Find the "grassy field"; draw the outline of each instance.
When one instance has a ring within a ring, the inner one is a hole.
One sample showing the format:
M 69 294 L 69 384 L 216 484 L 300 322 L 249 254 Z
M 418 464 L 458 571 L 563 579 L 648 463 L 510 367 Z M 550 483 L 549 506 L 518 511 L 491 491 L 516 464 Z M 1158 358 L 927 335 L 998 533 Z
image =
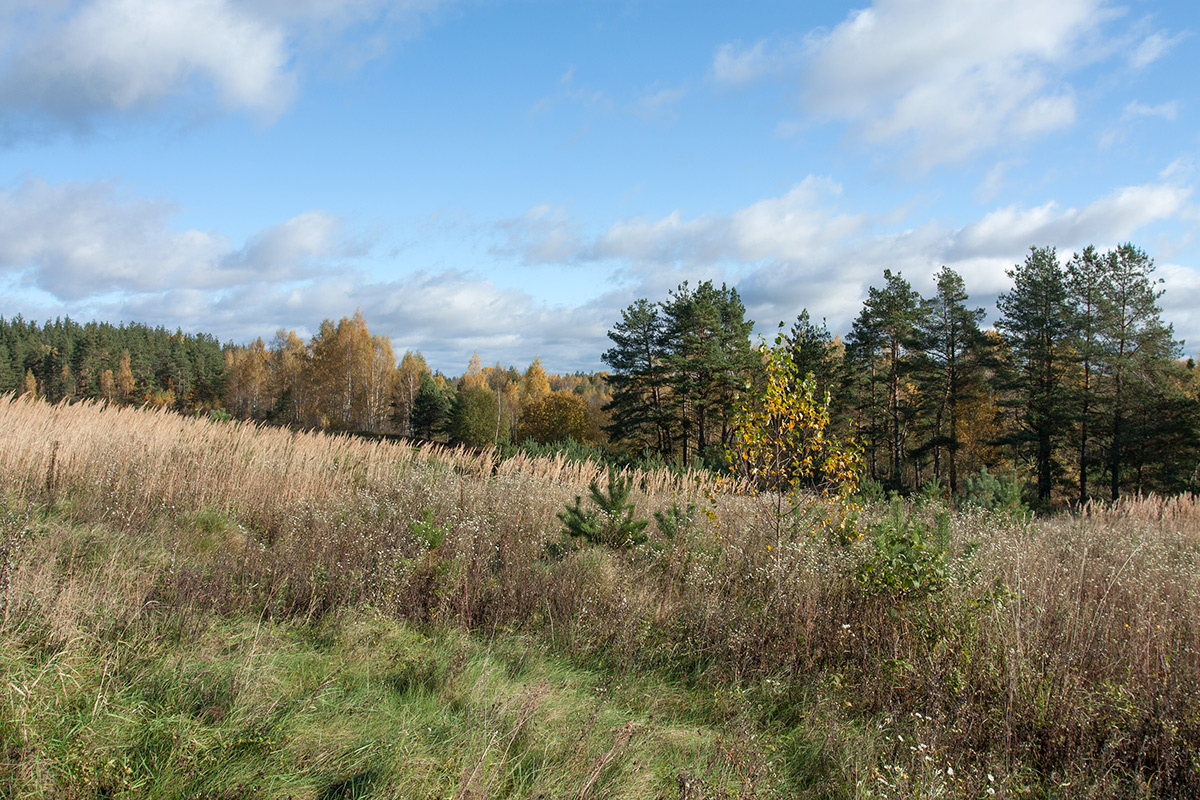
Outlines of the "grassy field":
M 766 500 L 729 492 L 706 477 L 632 473 L 637 518 L 653 519 L 645 544 L 617 548 L 564 540 L 558 514 L 601 475 L 598 465 L 526 457 L 495 463 L 491 455 L 306 434 L 98 405 L 52 406 L 2 396 L 0 410 L 0 797 L 340 798 L 1198 797 L 1200 786 L 1200 506 L 1192 499 L 1144 499 L 1042 520 L 982 509 L 951 513 L 935 502 L 863 508 L 857 538 L 844 542 Z

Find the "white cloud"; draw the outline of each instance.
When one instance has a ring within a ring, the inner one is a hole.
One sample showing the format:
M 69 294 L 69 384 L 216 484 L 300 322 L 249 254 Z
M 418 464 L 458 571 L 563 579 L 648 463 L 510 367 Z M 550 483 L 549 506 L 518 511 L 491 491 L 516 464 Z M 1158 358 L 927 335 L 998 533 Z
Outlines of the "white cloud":
M 857 123 L 873 142 L 909 136 L 923 165 L 957 161 L 1012 136 L 1027 137 L 1069 126 L 1076 118 L 1071 88 L 1060 82 L 1060 76 L 1077 55 L 1078 46 L 1109 16 L 1100 0 L 1070 0 L 1049 4 L 1036 0 L 986 0 L 982 2 L 879 0 L 873 8 L 856 15 L 813 43 L 813 56 L 803 79 L 807 103 L 816 113 Z
M 870 285 L 879 283 L 884 267 L 902 272 L 920 293 L 933 292 L 933 274 L 945 264 L 962 274 L 978 306 L 990 306 L 1009 283 L 1004 271 L 1022 259 L 1030 246 L 1055 246 L 1066 253 L 1090 243 L 1108 248 L 1163 220 L 1189 223 L 1196 215 L 1191 188 L 1163 182 L 1122 188 L 1081 207 L 1062 208 L 1054 200 L 1035 207 L 1011 206 L 994 210 L 978 220 L 958 227 L 937 222 L 891 231 L 908 216 L 903 209 L 879 217 L 839 212 L 843 188 L 829 179 L 811 175 L 782 196 L 765 199 L 726 214 L 689 218 L 677 211 L 662 217 L 619 220 L 593 239 L 577 236 L 574 249 L 556 253 L 566 263 L 608 260 L 626 263 L 622 280 L 637 296 L 659 298 L 684 279 L 726 281 L 737 285 L 752 317 L 768 328 L 776 321 L 792 319 L 805 306 L 817 318 L 827 318 L 833 330 L 847 331 Z M 536 239 L 523 244 L 536 250 Z
M 798 256 L 827 248 L 858 231 L 865 221 L 860 215 L 839 214 L 836 210 L 836 200 L 842 190 L 840 185 L 826 178 L 808 176 L 781 197 L 764 199 L 729 215 L 686 219 L 677 211 L 657 220 L 638 218 L 618 221 L 592 243 L 581 248 L 580 257 L 586 259 L 629 259 L 643 262 L 694 266 L 723 261 L 755 262 L 762 259 Z
M 280 225 L 273 226 L 253 236 L 240 251 L 226 255 L 221 261 L 227 268 L 247 268 L 253 271 L 258 279 L 294 277 L 298 265 L 308 265 L 312 260 L 337 254 L 342 233 L 341 220 L 325 212 L 311 211 L 300 214 Z
M 337 48 L 336 35 L 348 27 L 397 19 L 418 19 L 443 2 L 384 3 L 380 0 L 171 0 L 84 0 L 80 2 L 10 3 L 0 10 L 0 27 L 20 34 L 0 38 L 0 125 L 9 140 L 33 131 L 64 127 L 78 131 L 109 115 L 158 109 L 176 98 L 187 98 L 198 112 L 211 105 L 227 110 L 247 111 L 268 122 L 288 107 L 298 90 L 297 62 L 304 44 L 316 48 Z M 371 50 L 371 37 L 361 37 L 349 51 Z
M 1010 206 L 993 211 L 974 222 L 952 230 L 932 223 L 896 234 L 872 233 L 884 227 L 885 219 L 838 212 L 843 187 L 828 178 L 810 175 L 782 196 L 761 200 L 725 215 L 685 218 L 678 210 L 658 219 L 637 218 L 620 220 L 592 240 L 584 238 L 563 210 L 537 207 L 511 226 L 520 228 L 521 237 L 511 238 L 502 252 L 540 263 L 562 263 L 616 259 L 662 266 L 694 267 L 724 262 L 733 264 L 826 263 L 832 268 L 849 249 L 861 249 L 867 242 L 873 264 L 885 264 L 897 254 L 910 253 L 930 260 L 967 261 L 983 258 L 1013 258 L 1034 243 L 1073 247 L 1091 242 L 1116 244 L 1152 222 L 1190 218 L 1196 211 L 1189 204 L 1193 189 L 1169 183 L 1155 183 L 1121 188 L 1081 208 L 1061 209 L 1054 200 L 1035 207 Z M 550 219 L 544 228 L 533 225 Z
M 1075 247 L 1088 243 L 1115 244 L 1128 238 L 1137 230 L 1155 221 L 1175 218 L 1186 212 L 1191 189 L 1165 184 L 1149 184 L 1122 188 L 1081 209 L 1071 208 L 1061 211 L 1053 201 L 1027 210 L 1013 206 L 991 212 L 977 222 L 966 226 L 957 233 L 955 246 L 948 255 L 954 258 L 993 257 L 1019 252 L 1033 244 L 1052 244 L 1062 247 Z
M 0 271 L 18 276 L 20 283 L 37 288 L 67 302 L 109 293 L 132 293 L 195 289 L 217 290 L 264 281 L 297 280 L 314 273 L 317 261 L 338 253 L 342 236 L 339 220 L 323 212 L 308 212 L 253 236 L 241 250 L 235 250 L 225 237 L 213 232 L 170 230 L 169 219 L 176 211 L 174 204 L 144 199 L 123 199 L 113 183 L 53 185 L 33 178 L 14 190 L 0 190 L 0 267 Z
M 1128 121 L 1142 117 L 1157 117 L 1169 121 L 1174 121 L 1177 117 L 1179 105 L 1177 101 L 1169 101 L 1154 106 L 1150 106 L 1134 100 L 1125 106 L 1122 116 L 1122 121 Z
M 322 211 L 309 211 L 255 233 L 239 248 L 219 233 L 171 228 L 175 204 L 128 196 L 112 182 L 51 184 L 37 178 L 0 193 L 0 292 L 10 310 L 18 300 L 27 318 L 65 314 L 84 319 L 130 320 L 216 334 L 242 343 L 260 336 L 268 340 L 280 326 L 311 336 L 323 318 L 339 319 L 362 307 L 373 332 L 389 335 L 396 347 L 422 349 L 431 364 L 457 373 L 476 348 L 487 359 L 520 365 L 539 353 L 547 365 L 561 370 L 590 369 L 607 344 L 606 332 L 622 306 L 608 294 L 580 307 L 545 305 L 526 292 L 504 287 L 488 277 L 455 270 L 420 272 L 390 280 L 370 275 L 361 267 L 364 245 L 349 235 L 340 219 Z M 529 218 L 566 220 L 565 212 L 543 207 Z
M 802 258 L 816 251 L 826 252 L 838 243 L 857 235 L 862 229 L 866 219 L 861 215 L 838 214 L 834 209 L 843 189 L 838 183 L 828 179 L 810 175 L 783 196 L 760 201 L 734 213 L 731 219 L 731 229 L 736 241 L 736 255 L 743 260 L 753 261 L 768 258 Z
M 302 338 L 314 335 L 322 319 L 339 319 L 361 308 L 372 334 L 388 336 L 397 355 L 407 349 L 420 350 L 432 368 L 456 375 L 464 371 L 472 352 L 478 351 L 485 363 L 525 366 L 537 354 L 552 372 L 597 368 L 599 356 L 608 345 L 606 331 L 632 298 L 623 294 L 605 295 L 580 307 L 549 307 L 524 292 L 503 288 L 487 277 L 454 270 L 419 272 L 392 280 L 374 280 L 364 274 L 318 275 L 292 285 L 264 284 L 241 286 L 219 293 L 182 289 L 171 289 L 122 297 L 98 308 L 105 318 L 130 319 L 192 330 L 214 331 L 237 342 L 248 342 L 260 336 L 267 340 L 280 328 L 295 330 Z
M 984 149 L 1045 135 L 1071 126 L 1077 118 L 1077 99 L 1067 77 L 1084 65 L 1109 56 L 1116 47 L 1103 36 L 1103 26 L 1124 12 L 1104 0 L 972 0 L 877 0 L 868 8 L 855 11 L 833 29 L 812 31 L 800 46 L 781 41 L 762 40 L 748 47 L 728 43 L 717 50 L 712 67 L 719 82 L 734 85 L 777 74 L 796 75 L 805 108 L 817 118 L 849 122 L 870 143 L 897 143 L 912 151 L 915 165 L 925 168 L 963 160 Z M 1169 42 L 1158 33 L 1142 42 L 1148 57 L 1159 55 Z
M 271 117 L 291 101 L 295 86 L 283 30 L 223 0 L 183 0 L 166 4 L 157 0 L 97 0 L 79 7 L 60 24 L 47 24 L 7 57 L 8 64 L 0 90 L 0 103 L 9 108 L 62 120 L 75 120 L 106 111 L 125 111 L 150 107 L 172 95 L 210 88 L 224 107 L 248 109 Z
M 1157 60 L 1187 36 L 1183 33 L 1172 36 L 1163 31 L 1159 31 L 1145 37 L 1139 45 L 1133 49 L 1129 56 L 1129 64 L 1137 70 L 1145 67 Z

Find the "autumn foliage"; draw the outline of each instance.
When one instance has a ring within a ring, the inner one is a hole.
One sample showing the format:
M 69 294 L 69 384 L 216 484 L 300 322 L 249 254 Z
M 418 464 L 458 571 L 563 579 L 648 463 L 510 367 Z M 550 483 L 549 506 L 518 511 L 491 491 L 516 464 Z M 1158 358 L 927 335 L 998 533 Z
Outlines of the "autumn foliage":
M 791 354 L 779 339 L 775 349 L 763 348 L 765 380 L 761 390 L 747 392 L 735 421 L 735 446 L 732 450 L 734 472 L 755 490 L 790 495 L 802 490 L 823 497 L 850 498 L 857 489 L 861 458 L 856 448 L 841 443 L 830 431 L 830 399 L 828 394 L 818 400 L 815 378 L 811 375 L 799 375 Z

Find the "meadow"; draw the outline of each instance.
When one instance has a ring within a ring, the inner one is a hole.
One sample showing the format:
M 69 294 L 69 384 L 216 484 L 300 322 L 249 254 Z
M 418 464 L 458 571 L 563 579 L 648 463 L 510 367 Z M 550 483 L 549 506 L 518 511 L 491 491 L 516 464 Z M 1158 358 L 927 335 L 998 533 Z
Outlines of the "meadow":
M 1140 498 L 1044 518 L 989 503 L 950 511 L 938 497 L 870 504 L 835 535 L 817 519 L 695 473 L 628 472 L 635 517 L 650 521 L 645 542 L 597 544 L 565 536 L 559 514 L 605 475 L 599 464 L 362 440 L 92 403 L 54 405 L 3 395 L 0 405 L 0 798 L 627 798 L 1198 797 L 1200 782 L 1200 507 L 1194 497 Z

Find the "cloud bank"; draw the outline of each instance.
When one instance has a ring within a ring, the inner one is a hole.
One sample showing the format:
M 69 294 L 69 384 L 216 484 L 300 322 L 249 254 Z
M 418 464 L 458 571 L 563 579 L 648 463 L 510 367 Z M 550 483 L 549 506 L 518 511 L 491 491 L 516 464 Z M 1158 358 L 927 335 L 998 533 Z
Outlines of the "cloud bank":
M 553 306 L 476 271 L 414 269 L 387 280 L 372 275 L 369 266 L 375 243 L 354 234 L 339 217 L 314 209 L 260 230 L 238 246 L 217 232 L 173 229 L 173 204 L 125 195 L 117 184 L 49 183 L 34 178 L 0 195 L 0 274 L 14 292 L 41 292 L 44 313 L 131 320 L 213 332 L 244 342 L 285 327 L 310 336 L 322 319 L 338 319 L 361 307 L 374 332 L 388 334 L 397 350 L 420 349 L 431 364 L 455 373 L 463 368 L 471 352 L 478 349 L 486 359 L 521 365 L 538 356 L 558 370 L 595 369 L 608 344 L 606 332 L 635 298 L 663 299 L 679 282 L 709 279 L 737 286 L 751 316 L 766 330 L 804 309 L 846 333 L 870 285 L 879 283 L 884 267 L 901 271 L 922 294 L 933 291 L 932 276 L 943 264 L 961 272 L 976 305 L 990 306 L 1009 283 L 1004 271 L 1023 258 L 1030 245 L 1055 245 L 1064 256 L 1088 243 L 1107 248 L 1161 222 L 1197 220 L 1191 187 L 1164 181 L 1122 188 L 1076 209 L 1056 205 L 999 208 L 965 225 L 951 226 L 934 221 L 895 230 L 896 212 L 878 216 L 845 212 L 845 188 L 827 177 L 809 176 L 785 192 L 723 215 L 622 219 L 591 235 L 562 208 L 538 206 L 518 218 L 493 227 L 493 255 L 540 269 L 550 265 L 610 274 L 616 278 L 581 306 Z M 1160 273 L 1167 280 L 1165 308 L 1183 336 L 1200 338 L 1200 318 L 1189 305 L 1200 291 L 1200 272 L 1166 263 Z
M 920 168 L 959 163 L 985 149 L 1039 137 L 1071 127 L 1077 119 L 1077 91 L 1070 81 L 1095 61 L 1128 51 L 1131 68 L 1143 68 L 1164 55 L 1180 40 L 1161 32 L 1109 33 L 1110 24 L 1128 12 L 1104 0 L 973 0 L 878 0 L 868 8 L 855 11 L 832 29 L 812 31 L 800 41 L 765 39 L 750 44 L 728 43 L 717 48 L 711 71 L 718 84 L 735 86 L 776 77 L 796 81 L 805 111 L 817 120 L 846 122 L 869 144 L 893 143 L 907 149 Z

